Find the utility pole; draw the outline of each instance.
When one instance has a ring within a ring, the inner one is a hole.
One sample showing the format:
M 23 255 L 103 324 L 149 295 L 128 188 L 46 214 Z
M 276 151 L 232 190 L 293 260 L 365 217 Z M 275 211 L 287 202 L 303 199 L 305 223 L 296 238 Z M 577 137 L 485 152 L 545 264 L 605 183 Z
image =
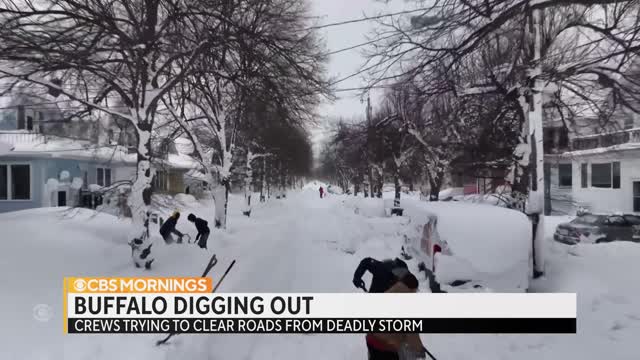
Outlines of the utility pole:
M 525 111 L 528 128 L 524 128 L 527 132 L 531 156 L 528 164 L 529 172 L 528 196 L 526 209 L 524 209 L 532 221 L 533 234 L 532 239 L 533 263 L 533 276 L 538 277 L 544 274 L 544 221 L 545 195 L 543 131 L 543 94 L 544 90 L 540 75 L 542 71 L 540 62 L 542 42 L 542 23 L 543 9 L 529 9 L 528 28 L 531 59 L 530 58 L 529 76 L 531 80 L 526 85 L 529 91 L 527 101 L 522 103 L 523 107 L 528 104 L 528 111 Z M 438 23 L 443 19 L 437 17 L 417 16 L 411 18 L 412 28 L 418 29 Z

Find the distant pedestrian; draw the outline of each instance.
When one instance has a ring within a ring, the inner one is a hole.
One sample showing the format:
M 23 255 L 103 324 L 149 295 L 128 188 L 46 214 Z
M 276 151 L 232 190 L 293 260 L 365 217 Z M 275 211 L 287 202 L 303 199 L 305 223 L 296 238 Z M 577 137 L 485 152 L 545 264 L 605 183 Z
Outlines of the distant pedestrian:
M 324 190 L 322 186 L 321 185 L 319 189 L 320 197 L 321 198 L 323 198 L 324 192 Z
M 161 235 L 167 244 L 170 244 L 174 242 L 174 238 L 173 238 L 172 234 L 175 234 L 179 236 L 178 243 L 181 243 L 183 236 L 185 235 L 176 229 L 177 222 L 180 216 L 180 212 L 176 211 L 162 224 L 159 231 Z
M 197 217 L 193 214 L 188 214 L 188 221 L 193 222 L 195 225 L 198 232 L 195 240 L 200 247 L 207 250 L 207 241 L 210 234 L 210 230 L 208 226 L 208 222 L 205 220 Z

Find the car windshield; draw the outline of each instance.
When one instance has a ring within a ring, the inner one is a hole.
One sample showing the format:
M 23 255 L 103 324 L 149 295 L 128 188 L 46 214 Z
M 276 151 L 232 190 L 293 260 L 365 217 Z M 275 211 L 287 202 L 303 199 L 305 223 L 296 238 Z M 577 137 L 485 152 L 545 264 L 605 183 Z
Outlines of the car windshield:
M 592 215 L 585 215 L 578 217 L 572 221 L 572 223 L 589 224 L 595 224 L 599 222 L 602 218 L 602 216 Z
M 640 216 L 630 215 L 625 215 L 624 218 L 626 221 L 633 225 L 640 225 Z

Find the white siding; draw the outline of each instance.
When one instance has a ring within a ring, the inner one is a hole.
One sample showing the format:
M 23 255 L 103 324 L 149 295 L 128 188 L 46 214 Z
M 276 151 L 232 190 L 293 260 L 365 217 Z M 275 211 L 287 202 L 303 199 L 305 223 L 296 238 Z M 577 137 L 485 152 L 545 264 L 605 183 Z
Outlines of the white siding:
M 551 208 L 553 213 L 571 213 L 575 207 L 572 191 L 572 187 L 559 187 L 559 163 L 566 164 L 572 162 L 568 160 L 552 162 L 550 165 L 550 174 L 549 178 L 550 186 Z M 572 183 L 574 187 L 579 185 L 580 178 L 576 176 L 575 164 L 573 164 L 573 168 Z
M 611 153 L 585 157 L 577 157 L 570 160 L 573 164 L 572 189 L 568 190 L 558 188 L 558 182 L 557 165 L 552 165 L 551 172 L 551 187 L 552 207 L 555 212 L 561 205 L 555 200 L 559 194 L 569 194 L 573 200 L 574 206 L 587 206 L 591 211 L 598 212 L 623 212 L 628 213 L 633 212 L 633 181 L 640 181 L 640 151 L 634 151 L 625 153 Z M 620 189 L 591 187 L 591 164 L 596 163 L 605 163 L 619 161 L 620 163 Z M 588 163 L 588 183 L 586 188 L 582 188 L 581 179 L 581 163 Z
M 611 156 L 589 159 L 589 163 L 595 163 L 611 161 L 620 161 L 620 176 L 621 178 L 620 189 L 591 187 L 591 183 L 589 181 L 589 187 L 584 189 L 579 187 L 574 187 L 574 197 L 578 200 L 589 204 L 594 211 L 603 211 L 610 212 L 614 211 L 629 212 L 633 212 L 633 194 L 632 181 L 640 181 L 640 158 L 617 157 L 612 159 Z M 589 178 L 591 169 L 589 165 Z
M 120 181 L 124 181 L 126 180 L 131 181 L 135 180 L 136 172 L 136 165 L 129 165 L 125 166 L 123 165 L 120 165 L 112 167 L 112 182 Z

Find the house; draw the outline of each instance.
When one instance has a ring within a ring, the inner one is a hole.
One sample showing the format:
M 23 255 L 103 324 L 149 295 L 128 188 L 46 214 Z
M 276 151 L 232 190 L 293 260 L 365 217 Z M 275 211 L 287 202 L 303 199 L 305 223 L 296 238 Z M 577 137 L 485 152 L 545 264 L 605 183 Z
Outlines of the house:
M 0 153 L 0 213 L 47 206 L 83 206 L 94 207 L 100 203 L 104 193 L 130 183 L 135 179 L 137 157 L 132 148 L 134 138 L 114 125 L 112 119 L 96 117 L 89 120 L 80 120 L 56 106 L 43 105 L 43 101 L 26 96 L 16 96 L 0 104 L 0 145 L 11 150 Z M 153 159 L 157 172 L 153 182 L 154 192 L 172 194 L 186 192 L 185 178 L 198 166 L 189 155 L 180 153 L 176 147 L 171 145 L 172 141 L 166 141 L 153 148 L 167 150 Z
M 546 121 L 544 130 L 545 175 L 545 214 L 565 213 L 574 213 L 579 207 L 596 212 L 640 212 L 640 115 L 621 110 L 601 125 L 598 119 L 587 116 L 575 120 L 571 131 L 557 121 Z
M 593 135 L 578 137 L 572 140 L 572 148 L 568 151 L 545 155 L 545 175 L 547 182 L 548 201 L 547 213 L 559 212 L 564 213 L 570 213 L 580 207 L 596 212 L 631 212 L 640 213 L 640 127 L 617 132 L 599 135 Z

